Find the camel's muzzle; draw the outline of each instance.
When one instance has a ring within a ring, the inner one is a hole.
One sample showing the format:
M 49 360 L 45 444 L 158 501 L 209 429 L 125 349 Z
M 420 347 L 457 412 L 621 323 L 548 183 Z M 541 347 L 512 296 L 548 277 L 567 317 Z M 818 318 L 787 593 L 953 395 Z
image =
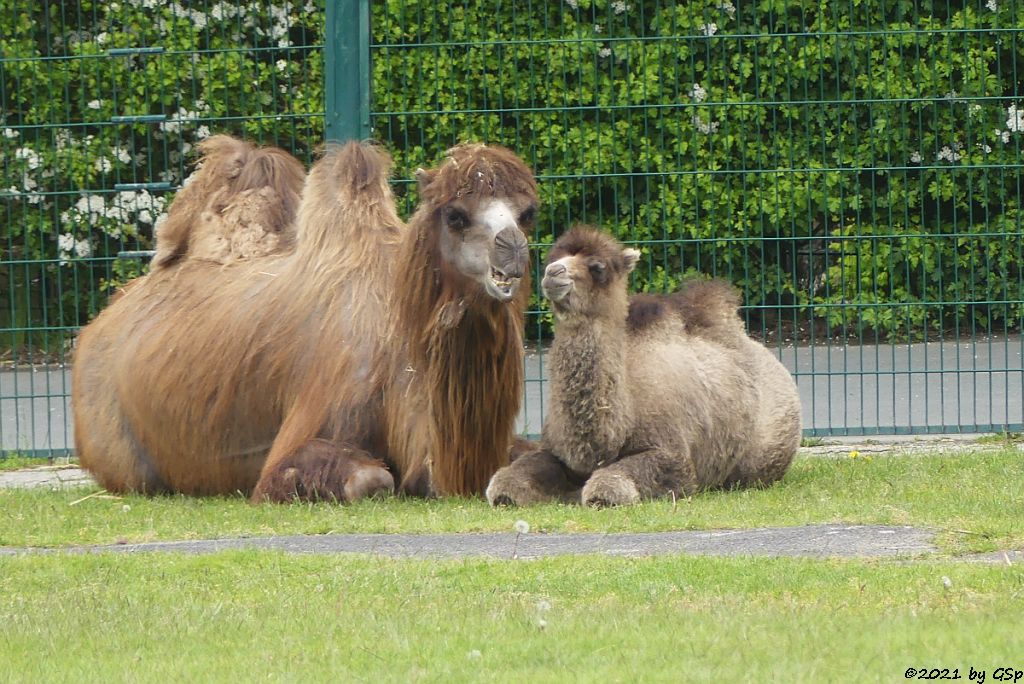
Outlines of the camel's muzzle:
M 541 283 L 543 292 L 546 297 L 553 302 L 558 302 L 564 299 L 572 289 L 573 283 L 564 264 L 557 262 L 551 264 L 546 268 L 544 276 Z
M 486 288 L 491 296 L 502 301 L 510 300 L 515 294 L 522 278 L 529 266 L 528 244 L 525 236 L 517 226 L 511 226 L 503 229 L 495 236 L 490 254 L 490 276 L 486 284 Z

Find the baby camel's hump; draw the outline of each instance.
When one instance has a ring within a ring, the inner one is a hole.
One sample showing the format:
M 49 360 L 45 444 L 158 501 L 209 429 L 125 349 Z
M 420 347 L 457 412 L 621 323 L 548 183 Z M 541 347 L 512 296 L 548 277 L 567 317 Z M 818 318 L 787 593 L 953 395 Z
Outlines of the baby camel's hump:
M 800 405 L 794 381 L 787 370 L 769 350 L 746 335 L 738 318 L 729 317 L 706 326 L 682 314 L 664 317 L 642 330 L 634 330 L 630 351 L 629 373 L 636 412 L 634 439 L 658 443 L 667 449 L 684 443 L 692 455 L 699 480 L 707 486 L 730 483 L 745 484 L 774 481 L 784 474 L 800 442 Z
M 756 408 L 758 395 L 748 362 L 737 350 L 700 336 L 670 333 L 672 325 L 666 322 L 659 334 L 638 337 L 630 347 L 629 370 L 637 419 L 635 431 L 649 438 L 655 435 L 665 447 L 683 441 L 700 461 L 713 453 L 718 456 L 707 466 L 715 470 L 726 470 L 734 457 L 731 453 L 745 441 L 750 425 L 758 420 Z M 725 474 L 705 473 L 713 481 Z

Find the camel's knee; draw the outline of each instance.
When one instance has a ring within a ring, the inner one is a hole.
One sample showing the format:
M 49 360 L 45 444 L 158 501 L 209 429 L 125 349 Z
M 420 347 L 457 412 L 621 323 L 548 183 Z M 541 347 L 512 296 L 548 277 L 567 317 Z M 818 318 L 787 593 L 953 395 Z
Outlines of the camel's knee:
M 609 506 L 632 504 L 644 499 L 691 495 L 699 488 L 694 464 L 688 452 L 677 453 L 658 448 L 648 450 L 622 457 L 617 461 L 594 472 L 583 488 L 583 502 L 588 505 Z
M 581 485 L 581 480 L 565 467 L 551 452 L 541 450 L 523 454 L 510 465 L 498 470 L 491 479 L 485 493 L 487 499 L 491 505 L 517 505 L 521 506 L 553 501 L 579 501 L 578 493 Z
M 597 470 L 584 485 L 582 492 L 582 502 L 587 506 L 602 507 L 634 504 L 641 500 L 641 493 L 635 481 L 626 473 Z
M 290 454 L 266 465 L 252 494 L 252 501 L 288 502 L 296 499 L 350 502 L 367 497 L 394 493 L 395 479 L 382 462 L 361 449 L 314 438 Z

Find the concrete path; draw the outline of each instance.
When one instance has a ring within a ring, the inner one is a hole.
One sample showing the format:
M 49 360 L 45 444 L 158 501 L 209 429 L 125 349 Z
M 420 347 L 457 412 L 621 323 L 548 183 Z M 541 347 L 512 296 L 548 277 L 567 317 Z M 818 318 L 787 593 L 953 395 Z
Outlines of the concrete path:
M 831 525 L 740 530 L 597 534 L 593 533 L 565 534 L 530 533 L 519 535 L 514 533 L 361 535 L 355 534 L 281 536 L 76 547 L 58 550 L 62 553 L 120 553 L 169 552 L 204 554 L 233 549 L 266 549 L 305 554 L 368 554 L 403 559 L 486 557 L 502 559 L 529 559 L 567 555 L 593 554 L 610 556 L 641 557 L 672 554 L 727 556 L 808 557 L 816 558 L 897 557 L 915 557 L 936 552 L 930 531 L 905 527 Z M 52 553 L 56 551 L 0 548 L 0 555 L 15 555 L 30 552 Z

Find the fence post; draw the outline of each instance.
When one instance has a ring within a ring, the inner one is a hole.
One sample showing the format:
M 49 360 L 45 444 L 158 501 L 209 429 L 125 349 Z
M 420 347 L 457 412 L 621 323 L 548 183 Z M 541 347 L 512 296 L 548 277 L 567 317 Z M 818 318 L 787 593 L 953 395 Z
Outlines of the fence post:
M 370 137 L 369 97 L 370 93 L 370 0 L 326 0 L 326 24 L 324 52 L 325 66 L 325 137 L 327 141 L 343 142 L 351 139 L 361 140 Z

